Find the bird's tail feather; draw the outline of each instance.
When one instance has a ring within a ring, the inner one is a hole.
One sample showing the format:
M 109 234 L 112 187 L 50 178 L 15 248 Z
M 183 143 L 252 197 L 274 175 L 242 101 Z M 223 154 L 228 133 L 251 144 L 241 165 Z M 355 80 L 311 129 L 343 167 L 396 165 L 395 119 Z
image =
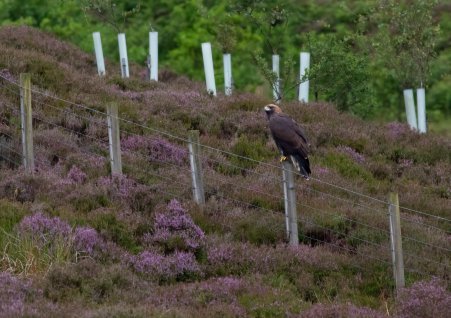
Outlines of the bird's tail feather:
M 296 169 L 297 170 L 302 174 L 304 178 L 308 179 L 310 174 L 311 174 L 310 166 L 308 158 L 303 158 L 302 156 L 298 155 L 293 155 L 289 157 L 291 157 L 291 160 Z

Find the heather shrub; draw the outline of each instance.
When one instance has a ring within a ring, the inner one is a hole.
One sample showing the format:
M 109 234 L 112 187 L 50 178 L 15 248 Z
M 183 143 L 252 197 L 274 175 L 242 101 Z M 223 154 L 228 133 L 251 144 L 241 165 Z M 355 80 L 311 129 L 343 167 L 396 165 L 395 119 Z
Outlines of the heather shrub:
M 77 254 L 77 258 L 86 256 L 93 257 L 98 257 L 107 252 L 107 245 L 105 241 L 98 233 L 95 229 L 88 227 L 78 227 L 74 230 L 73 237 L 73 248 Z
M 173 199 L 168 204 L 164 212 L 156 214 L 153 233 L 148 233 L 144 235 L 144 241 L 151 244 L 156 244 L 162 247 L 163 251 L 166 253 L 170 253 L 177 250 L 182 251 L 187 251 L 196 252 L 202 248 L 205 234 L 193 221 L 191 217 L 177 200 Z
M 160 162 L 167 162 L 174 163 L 179 165 L 187 163 L 188 155 L 187 148 L 174 144 L 163 138 L 159 137 L 155 137 L 151 138 L 138 135 L 130 135 L 120 143 L 124 151 L 134 152 L 139 151 L 145 155 L 146 155 L 148 161 L 153 162 L 153 161 Z
M 25 275 L 32 273 L 46 271 L 51 264 L 64 263 L 73 259 L 74 254 L 71 248 L 72 244 L 71 228 L 69 224 L 57 218 L 53 218 L 47 217 L 38 212 L 33 215 L 23 218 L 21 222 L 16 226 L 15 231 L 7 236 L 8 241 L 6 242 L 1 261 L 1 267 Z
M 75 165 L 73 165 L 68 172 L 65 178 L 64 178 L 60 181 L 62 185 L 75 185 L 82 184 L 86 181 L 87 177 L 86 173 L 85 173 L 79 168 Z
M 154 197 L 150 192 L 150 187 L 140 183 L 125 175 L 115 175 L 111 177 L 102 177 L 97 180 L 96 184 L 104 195 L 105 194 L 115 202 L 121 205 L 125 209 L 130 209 L 137 212 L 149 212 L 153 208 L 154 202 Z
M 43 214 L 39 212 L 33 215 L 24 217 L 18 226 L 18 231 L 20 235 L 27 235 L 31 236 L 34 241 L 40 244 L 45 245 L 53 240 L 57 239 L 61 237 L 67 237 L 71 231 L 71 227 L 67 222 L 63 221 L 57 217 L 52 217 L 54 218 L 44 216 Z
M 22 220 L 15 228 L 15 232 L 7 233 L 3 258 L 1 262 L 2 267 L 21 273 L 26 274 L 33 272 L 45 270 L 53 264 L 63 264 L 69 262 L 76 261 L 88 257 L 100 260 L 112 259 L 116 257 L 118 253 L 117 248 L 114 244 L 105 240 L 95 229 L 88 227 L 82 227 L 72 228 L 67 222 L 63 221 L 57 217 L 48 217 L 39 212 L 30 216 L 26 216 Z
M 200 267 L 196 260 L 195 255 L 191 252 L 184 252 L 176 251 L 169 255 L 164 255 L 157 252 L 149 251 L 145 251 L 140 254 L 131 258 L 130 262 L 135 271 L 142 274 L 150 280 L 163 283 L 168 282 L 191 280 L 202 275 Z
M 7 272 L 0 271 L 0 315 L 3 317 L 15 317 L 22 316 L 25 310 L 25 303 L 29 293 L 30 283 L 22 281 L 18 278 Z
M 54 180 L 52 176 L 48 174 L 44 171 L 31 175 L 21 169 L 5 176 L 1 181 L 0 179 L 0 193 L 1 197 L 5 197 L 11 200 L 15 200 L 21 202 L 33 202 L 40 194 L 44 194 L 49 191 L 49 189 Z
M 299 316 L 301 318 L 315 318 L 319 317 L 326 318 L 382 318 L 387 316 L 375 310 L 363 307 L 357 307 L 351 304 L 316 304 L 307 310 L 302 312 Z
M 39 129 L 34 132 L 34 138 L 35 146 L 39 149 L 45 149 L 45 151 L 42 151 L 45 155 L 44 159 L 46 163 L 55 163 L 64 158 L 68 157 L 73 153 L 77 152 L 79 149 L 76 138 L 73 137 L 73 135 L 67 134 L 64 130 L 57 128 L 52 127 L 48 129 Z M 56 139 L 59 142 L 55 142 Z
M 293 247 L 283 244 L 272 246 L 263 245 L 258 246 L 248 243 L 243 243 L 231 242 L 223 239 L 215 238 L 207 241 L 207 261 L 205 267 L 206 275 L 241 275 L 250 272 L 268 273 L 272 272 L 283 273 L 294 278 L 298 276 L 307 269 L 317 269 L 328 273 L 339 270 L 341 264 L 345 265 L 348 261 L 344 257 L 337 253 L 333 253 L 322 247 L 311 247 L 304 245 Z
M 60 302 L 73 301 L 79 298 L 83 298 L 87 301 L 99 304 L 109 301 L 120 301 L 122 296 L 120 290 L 128 290 L 132 291 L 133 281 L 134 277 L 127 268 L 119 264 L 107 265 L 98 263 L 93 260 L 88 258 L 76 263 L 52 267 L 47 275 L 43 285 L 44 296 L 48 299 L 54 302 Z
M 402 289 L 397 296 L 396 317 L 403 318 L 427 318 L 431 317 L 435 318 L 448 317 L 451 309 L 451 293 L 445 288 L 443 283 L 438 278 L 434 278 L 429 281 L 422 281 L 415 283 L 410 287 Z
M 365 163 L 365 158 L 362 154 L 358 152 L 354 149 L 352 147 L 340 145 L 337 149 L 340 152 L 345 154 L 355 162 L 361 164 Z

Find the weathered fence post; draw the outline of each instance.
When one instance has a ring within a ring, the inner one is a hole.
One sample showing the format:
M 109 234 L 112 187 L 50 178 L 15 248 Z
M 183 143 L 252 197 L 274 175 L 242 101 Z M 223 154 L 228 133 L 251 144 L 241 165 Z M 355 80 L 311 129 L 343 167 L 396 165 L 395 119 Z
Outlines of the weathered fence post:
M 273 84 L 273 98 L 276 103 L 280 100 L 281 96 L 280 87 L 280 59 L 279 55 L 275 54 L 273 55 L 272 56 L 272 72 L 276 74 L 276 80 Z
M 282 164 L 284 193 L 285 210 L 288 226 L 288 237 L 290 245 L 298 245 L 299 243 L 297 220 L 296 198 L 296 194 L 295 190 L 293 169 L 292 165 L 289 161 L 285 160 Z
M 200 154 L 199 131 L 197 130 L 190 130 L 189 133 L 189 145 L 188 143 L 190 162 L 192 179 L 193 191 L 193 195 L 194 199 L 197 204 L 202 205 L 205 203 L 205 198 L 203 181 L 202 174 L 201 159 Z
M 120 139 L 120 135 L 118 113 L 118 105 L 114 103 L 107 105 L 107 120 L 108 124 L 109 146 L 111 167 L 111 171 L 112 175 L 122 174 L 122 163 L 121 158 Z
M 102 76 L 106 74 L 104 60 L 102 45 L 101 41 L 101 37 L 99 32 L 93 32 L 93 37 L 95 52 L 96 59 L 98 71 L 99 76 Z
M 217 95 L 215 82 L 214 71 L 212 54 L 211 45 L 209 42 L 205 42 L 207 43 L 202 43 L 202 50 L 204 67 L 206 82 L 207 89 L 208 93 L 213 95 L 213 97 Z
M 306 52 L 301 52 L 300 55 L 300 79 L 301 83 L 299 85 L 299 101 L 306 103 L 308 102 L 309 96 L 309 82 L 308 80 L 302 81 L 303 76 L 305 75 L 310 66 L 310 53 Z
M 231 54 L 227 53 L 226 52 L 223 56 L 224 77 L 224 83 L 225 95 L 228 96 L 232 95 L 232 73 L 231 58 Z
M 417 123 L 417 119 L 415 109 L 415 105 L 413 91 L 412 89 L 404 89 L 403 93 L 404 97 L 407 121 L 411 129 L 416 130 L 418 129 Z
M 417 90 L 417 105 L 418 125 L 418 129 L 420 133 L 426 133 L 427 129 L 426 124 L 426 107 L 425 94 L 425 90 L 424 88 L 420 88 L 418 89 Z
M 21 120 L 21 124 L 23 152 L 23 163 L 27 172 L 32 173 L 34 172 L 35 165 L 34 164 L 33 141 L 32 118 L 31 95 L 31 75 L 28 73 L 20 73 L 20 98 Z
M 122 78 L 127 78 L 129 77 L 129 73 L 128 60 L 126 42 L 126 38 L 124 33 L 119 33 L 118 35 L 119 53 L 120 57 L 121 73 Z
M 149 32 L 149 43 L 150 65 L 150 80 L 153 80 L 158 81 L 158 32 Z
M 391 249 L 393 268 L 394 275 L 396 287 L 396 291 L 405 286 L 404 271 L 401 230 L 400 219 L 399 201 L 397 193 L 389 193 L 389 209 L 390 231 Z

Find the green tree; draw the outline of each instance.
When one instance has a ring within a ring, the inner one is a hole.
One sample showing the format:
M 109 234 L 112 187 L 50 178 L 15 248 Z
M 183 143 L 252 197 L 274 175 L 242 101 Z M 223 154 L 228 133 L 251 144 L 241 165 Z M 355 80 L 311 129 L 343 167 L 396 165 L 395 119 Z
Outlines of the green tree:
M 378 5 L 370 16 L 373 26 L 377 26 L 378 31 L 373 39 L 373 45 L 375 49 L 376 55 L 382 61 L 386 70 L 392 70 L 392 74 L 402 88 L 422 87 L 427 83 L 429 76 L 431 63 L 436 56 L 435 47 L 438 39 L 439 27 L 433 19 L 432 12 L 437 3 L 435 0 L 380 0 Z
M 369 62 L 366 56 L 359 51 L 355 52 L 352 46 L 355 42 L 353 38 L 342 39 L 338 39 L 336 35 L 331 34 L 324 35 L 320 38 L 312 36 L 310 40 L 311 44 L 310 48 L 311 54 L 315 57 L 314 62 L 306 76 L 311 82 L 311 86 L 316 100 L 322 99 L 335 103 L 340 110 L 346 111 L 350 111 L 362 117 L 371 117 L 373 110 L 373 103 L 370 82 Z

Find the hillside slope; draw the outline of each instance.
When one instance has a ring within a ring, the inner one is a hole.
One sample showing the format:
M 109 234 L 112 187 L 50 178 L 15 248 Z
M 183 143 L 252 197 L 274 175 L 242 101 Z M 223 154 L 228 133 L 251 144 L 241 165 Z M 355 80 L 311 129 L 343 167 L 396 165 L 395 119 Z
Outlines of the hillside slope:
M 35 29 L 23 27 L 2 27 L 0 31 L 0 228 L 0 281 L 9 288 L 0 291 L 1 309 L 8 315 L 63 316 L 92 317 L 128 316 L 189 317 L 218 316 L 384 317 L 388 312 L 399 316 L 424 310 L 424 317 L 444 317 L 450 308 L 449 279 L 451 216 L 451 141 L 439 135 L 419 135 L 400 123 L 381 124 L 369 122 L 336 111 L 333 105 L 286 103 L 280 106 L 304 126 L 312 144 L 312 180 L 296 179 L 300 247 L 286 246 L 283 192 L 277 152 L 269 136 L 263 106 L 270 102 L 250 94 L 236 93 L 231 97 L 207 95 L 203 85 L 166 70 L 160 71 L 158 84 L 144 81 L 145 70 L 132 64 L 130 79 L 120 79 L 118 66 L 107 62 L 107 77 L 97 77 L 94 57 Z M 398 305 L 394 305 L 387 199 L 391 191 L 399 192 L 407 289 L 399 294 Z M 31 176 L 22 169 L 19 105 L 19 73 L 31 73 L 36 172 Z M 206 200 L 202 208 L 193 203 L 187 143 L 188 130 L 199 129 Z M 119 105 L 123 176 L 110 177 L 106 104 Z M 412 305 L 410 301 L 416 297 L 423 300 Z

